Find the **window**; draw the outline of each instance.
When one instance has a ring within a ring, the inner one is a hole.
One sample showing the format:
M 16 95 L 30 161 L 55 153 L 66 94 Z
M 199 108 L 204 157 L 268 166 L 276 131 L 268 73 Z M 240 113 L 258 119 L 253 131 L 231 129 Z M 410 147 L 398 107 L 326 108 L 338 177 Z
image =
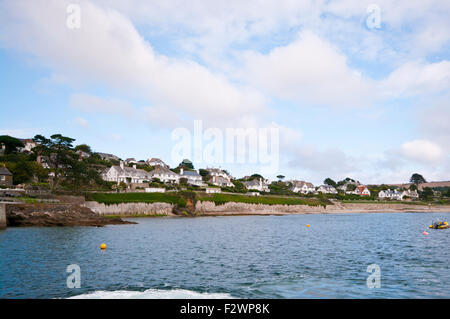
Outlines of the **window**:
M 6 176 L 1 176 L 0 179 L 1 181 L 5 181 L 6 180 Z

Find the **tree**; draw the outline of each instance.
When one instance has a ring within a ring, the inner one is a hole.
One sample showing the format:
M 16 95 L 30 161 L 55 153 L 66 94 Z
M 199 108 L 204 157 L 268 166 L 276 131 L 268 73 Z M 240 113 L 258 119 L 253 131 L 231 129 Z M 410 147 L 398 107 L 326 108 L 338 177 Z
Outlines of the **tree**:
M 24 144 L 18 139 L 7 135 L 3 135 L 1 136 L 0 137 L 0 147 L 2 143 L 3 144 L 5 145 L 5 155 L 17 152 L 17 148 L 22 147 L 24 147 Z
M 337 183 L 333 180 L 331 178 L 327 178 L 324 180 L 324 184 L 332 186 L 336 188 L 337 187 Z
M 91 147 L 89 145 L 83 144 L 79 144 L 81 145 L 77 145 L 73 150 L 77 152 L 81 150 L 82 151 L 86 153 L 91 154 L 92 152 Z
M 354 184 L 348 184 L 346 190 L 349 191 L 354 191 L 356 189 L 356 185 Z
M 187 159 L 183 159 L 183 160 L 178 166 L 178 168 L 182 168 L 192 170 L 194 170 L 194 166 L 192 162 L 191 161 Z
M 286 177 L 283 175 L 278 175 L 277 177 L 281 183 L 281 181 Z
M 417 185 L 416 184 L 412 184 L 409 188 L 409 190 L 413 191 L 417 191 L 418 189 Z
M 249 179 L 250 180 L 256 179 L 259 180 L 261 179 L 264 180 L 264 177 L 262 175 L 258 174 L 252 174 Z
M 410 181 L 410 183 L 412 183 L 416 185 L 423 184 L 421 183 L 426 183 L 426 182 L 425 178 L 421 175 L 417 173 L 415 173 L 411 176 Z
M 421 198 L 427 200 L 431 200 L 433 197 L 433 190 L 431 188 L 427 187 L 425 187 L 421 193 Z
M 60 180 L 60 177 L 68 174 L 75 178 L 76 178 L 77 174 L 83 170 L 78 164 L 77 166 L 78 158 L 77 154 L 73 152 L 73 143 L 75 139 L 63 136 L 60 134 L 53 134 L 49 139 L 41 135 L 37 135 L 32 139 L 39 145 L 35 148 L 36 154 L 47 156 L 53 165 L 51 170 L 54 174 L 53 183 L 53 187 L 56 188 Z M 68 169 L 76 166 L 76 170 L 69 172 Z

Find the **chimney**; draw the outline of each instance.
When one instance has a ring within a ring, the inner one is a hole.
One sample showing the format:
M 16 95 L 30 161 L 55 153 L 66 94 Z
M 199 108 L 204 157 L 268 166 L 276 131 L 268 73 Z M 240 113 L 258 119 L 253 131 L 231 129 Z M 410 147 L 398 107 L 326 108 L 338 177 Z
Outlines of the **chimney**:
M 123 169 L 124 169 L 124 162 L 122 161 L 120 161 L 120 168 Z
M 184 169 L 182 168 L 180 168 L 180 175 L 183 175 L 184 173 Z
M 137 170 L 135 169 L 137 169 L 137 165 L 135 163 L 133 166 L 133 169 Z

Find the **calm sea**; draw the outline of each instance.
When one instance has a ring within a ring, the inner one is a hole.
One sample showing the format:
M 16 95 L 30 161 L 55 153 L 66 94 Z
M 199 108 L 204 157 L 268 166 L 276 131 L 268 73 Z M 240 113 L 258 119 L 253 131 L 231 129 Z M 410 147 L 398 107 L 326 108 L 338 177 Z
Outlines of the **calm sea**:
M 207 217 L 197 218 L 140 218 L 137 225 L 108 226 L 103 228 L 82 227 L 60 228 L 10 228 L 0 232 L 0 298 L 64 298 L 77 296 L 99 298 L 303 298 L 450 298 L 450 230 L 428 230 L 427 226 L 434 220 L 449 218 L 450 214 L 440 213 L 379 213 L 373 214 Z M 80 268 L 81 288 L 68 289 L 66 267 L 76 263 Z M 380 267 L 380 288 L 367 288 L 367 267 L 373 263 Z M 99 249 L 100 243 L 106 243 L 108 248 L 103 252 Z M 430 235 L 423 235 L 422 231 L 428 231 Z

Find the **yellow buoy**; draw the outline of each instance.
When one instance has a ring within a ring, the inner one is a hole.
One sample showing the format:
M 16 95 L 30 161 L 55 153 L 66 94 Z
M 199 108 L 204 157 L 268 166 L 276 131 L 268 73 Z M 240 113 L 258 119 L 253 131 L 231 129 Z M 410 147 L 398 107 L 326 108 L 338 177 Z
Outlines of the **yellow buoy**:
M 306 227 L 310 227 L 309 223 L 308 225 L 307 223 Z
M 107 248 L 105 247 L 107 247 L 105 243 L 102 243 L 100 246 L 100 248 L 103 250 Z
M 433 228 L 433 225 L 429 225 L 429 228 Z

